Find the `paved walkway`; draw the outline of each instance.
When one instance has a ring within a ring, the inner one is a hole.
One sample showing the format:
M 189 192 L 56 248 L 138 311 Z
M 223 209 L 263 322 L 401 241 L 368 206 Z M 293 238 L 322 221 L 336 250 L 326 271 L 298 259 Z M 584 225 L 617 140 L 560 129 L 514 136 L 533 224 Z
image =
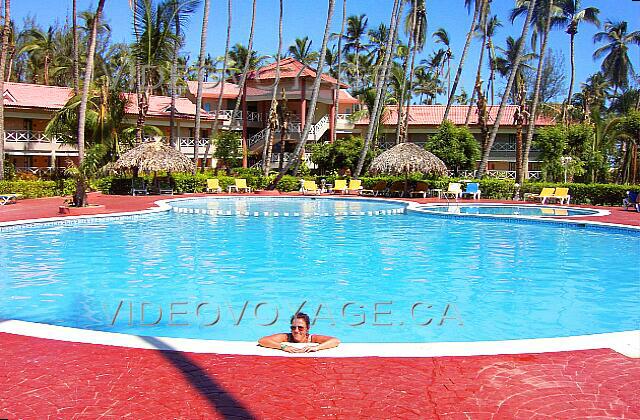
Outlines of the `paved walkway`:
M 363 417 L 386 418 L 547 418 L 551 419 L 585 417 L 606 418 L 640 418 L 640 359 L 630 359 L 609 349 L 539 354 L 408 359 L 398 358 L 357 358 L 347 359 L 259 357 L 200 354 L 147 350 L 65 342 L 0 333 L 0 418 L 175 418 L 313 418 L 317 417 L 354 418 Z M 17 204 L 0 207 L 0 221 L 56 216 L 61 197 L 21 201 Z M 127 197 L 92 194 L 89 201 L 106 205 L 106 212 L 132 211 L 150 207 L 158 197 Z M 597 220 L 640 225 L 640 214 L 612 208 L 612 215 Z

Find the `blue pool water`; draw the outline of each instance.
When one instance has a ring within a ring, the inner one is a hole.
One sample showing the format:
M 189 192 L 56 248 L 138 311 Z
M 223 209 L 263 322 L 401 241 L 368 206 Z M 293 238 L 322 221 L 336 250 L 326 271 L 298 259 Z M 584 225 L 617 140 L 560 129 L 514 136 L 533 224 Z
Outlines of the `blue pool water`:
M 395 215 L 332 217 L 217 217 L 209 215 L 166 212 L 134 219 L 96 219 L 80 224 L 33 226 L 3 230 L 0 251 L 0 318 L 144 335 L 252 341 L 263 335 L 287 329 L 289 315 L 301 307 L 316 320 L 315 332 L 339 336 L 344 342 L 421 342 L 495 340 L 563 336 L 639 329 L 640 233 L 631 231 L 573 227 L 559 224 L 452 218 L 413 212 Z M 290 206 L 324 206 L 327 212 L 340 208 L 349 211 L 371 205 L 379 209 L 398 205 L 364 201 L 261 198 L 263 205 L 277 210 Z M 208 201 L 202 200 L 189 205 L 208 207 Z
M 438 205 L 425 207 L 425 209 L 431 212 L 435 212 L 451 214 L 474 215 L 487 215 L 540 217 L 575 216 L 587 216 L 599 214 L 597 210 L 551 206 L 499 205 L 466 205 L 451 204 L 449 205 Z

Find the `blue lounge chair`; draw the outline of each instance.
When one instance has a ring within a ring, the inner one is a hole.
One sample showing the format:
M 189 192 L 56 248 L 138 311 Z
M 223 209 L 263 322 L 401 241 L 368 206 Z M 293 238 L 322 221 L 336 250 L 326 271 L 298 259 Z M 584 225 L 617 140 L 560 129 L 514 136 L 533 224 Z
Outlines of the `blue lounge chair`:
M 640 212 L 640 202 L 639 197 L 640 193 L 639 193 L 635 191 L 627 191 L 627 195 L 628 196 L 623 199 L 623 205 L 626 211 L 630 207 L 635 207 L 636 211 Z
M 479 199 L 481 194 L 481 192 L 479 188 L 479 183 L 468 183 L 467 185 L 466 183 L 465 191 L 461 193 L 461 197 L 463 197 L 466 195 L 471 195 L 473 199 Z
M 0 205 L 14 204 L 18 203 L 17 202 L 18 197 L 17 194 L 0 194 Z

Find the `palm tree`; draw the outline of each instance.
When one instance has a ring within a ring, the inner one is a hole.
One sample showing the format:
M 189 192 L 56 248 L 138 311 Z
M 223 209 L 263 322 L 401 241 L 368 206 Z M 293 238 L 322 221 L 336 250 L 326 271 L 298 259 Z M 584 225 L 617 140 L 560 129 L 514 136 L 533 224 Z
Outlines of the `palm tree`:
M 9 42 L 9 34 L 11 29 L 10 10 L 10 0 L 4 0 L 4 24 L 2 32 L 2 46 L 0 52 L 0 92 L 4 93 L 4 83 L 6 75 L 5 71 L 7 59 L 7 54 Z M 4 180 L 4 141 L 5 137 L 4 124 L 4 97 L 0 104 L 0 180 Z
M 20 34 L 27 40 L 17 55 L 27 52 L 33 56 L 38 55 L 42 60 L 44 83 L 45 85 L 49 85 L 49 71 L 50 65 L 55 55 L 56 45 L 54 37 L 55 35 L 55 28 L 51 26 L 48 29 L 47 34 L 36 28 L 30 29 Z
M 566 110 L 572 96 L 575 77 L 575 37 L 578 32 L 578 27 L 580 22 L 590 23 L 598 27 L 600 26 L 600 22 L 598 18 L 599 9 L 592 7 L 587 7 L 581 10 L 581 0 L 555 0 L 562 12 L 561 16 L 557 17 L 558 23 L 564 23 L 567 27 L 566 31 L 570 36 L 570 46 L 571 76 L 567 98 L 563 106 L 563 121 L 566 121 Z
M 394 3 L 391 15 L 390 28 L 390 35 L 386 47 L 384 60 L 382 66 L 378 71 L 379 76 L 377 77 L 376 90 L 376 94 L 373 107 L 373 113 L 369 112 L 369 121 L 368 128 L 364 144 L 358 162 L 354 176 L 359 177 L 362 172 L 365 160 L 371 143 L 377 127 L 384 103 L 382 96 L 386 92 L 390 67 L 391 58 L 397 38 L 399 22 L 404 4 L 405 3 L 394 0 Z
M 225 52 L 223 58 L 223 66 L 220 78 L 220 93 L 224 92 L 226 76 L 227 76 L 227 67 L 229 58 L 229 54 L 232 20 L 232 0 L 228 0 L 227 11 L 227 30 L 225 46 Z M 203 164 L 202 169 L 203 169 L 210 151 L 213 140 L 216 138 L 219 122 L 219 117 L 222 107 L 223 95 L 221 94 L 218 98 L 216 108 L 214 121 L 210 138 L 206 146 L 203 158 Z
M 442 43 L 446 48 L 441 51 L 436 51 L 436 58 L 441 55 L 442 59 L 441 64 L 444 66 L 445 62 L 447 66 L 447 79 L 448 83 L 447 96 L 449 97 L 451 94 L 450 62 L 453 57 L 450 47 L 450 39 L 447 31 L 443 28 L 440 28 L 433 33 L 433 37 L 435 38 L 435 43 Z
M 269 175 L 271 164 L 271 159 L 273 147 L 275 132 L 279 125 L 281 124 L 278 120 L 278 105 L 277 96 L 280 77 L 280 61 L 282 52 L 283 6 L 283 0 L 279 0 L 279 13 L 278 36 L 278 48 L 276 56 L 276 73 L 273 88 L 267 128 L 265 139 L 265 144 L 263 150 L 263 171 L 265 178 Z M 284 128 L 281 128 L 283 135 L 284 133 Z
M 201 34 L 200 50 L 198 58 L 198 79 L 196 101 L 196 108 L 194 134 L 194 165 L 193 170 L 195 175 L 197 168 L 199 153 L 199 149 L 201 118 L 202 96 L 203 84 L 204 64 L 206 49 L 207 33 L 210 5 L 210 0 L 204 0 L 204 7 L 203 20 Z
M 465 43 L 456 74 L 453 85 L 450 89 L 446 108 L 443 117 L 443 121 L 447 121 L 450 110 L 461 75 L 464 63 L 471 41 L 478 19 L 479 14 L 483 4 L 486 0 L 473 0 L 474 6 L 474 13 L 469 31 L 468 31 Z M 465 4 L 468 9 L 470 8 L 472 0 L 465 0 Z
M 508 78 L 511 72 L 515 70 L 515 76 L 513 85 L 511 90 L 509 93 L 509 97 L 512 103 L 517 103 L 517 97 L 521 87 L 525 85 L 525 78 L 524 69 L 531 69 L 531 66 L 527 63 L 537 56 L 533 53 L 521 53 L 517 69 L 514 67 L 516 63 L 518 45 L 518 41 L 517 41 L 509 35 L 506 40 L 506 48 L 499 47 L 496 49 L 504 55 L 495 57 L 495 70 L 502 78 Z
M 72 25 L 73 47 L 73 84 L 75 96 L 79 94 L 79 58 L 78 47 L 79 39 L 78 41 L 77 10 L 77 0 L 73 0 L 72 5 Z
M 93 67 L 98 34 L 98 28 L 104 6 L 105 0 L 99 0 L 94 19 L 92 23 L 86 67 L 83 85 L 82 96 L 78 114 L 78 158 L 79 162 L 78 166 L 81 167 L 84 159 L 85 139 L 85 123 L 87 104 L 89 93 L 89 89 L 92 79 Z M 86 179 L 79 177 L 76 187 L 76 191 L 74 195 L 74 204 L 77 206 L 83 206 L 87 203 L 86 188 Z
M 483 147 L 481 160 L 478 171 L 478 177 L 482 177 L 485 173 L 488 165 L 489 154 L 495 140 L 500 124 L 501 118 L 508 100 L 515 78 L 516 72 L 522 59 L 522 53 L 529 28 L 530 23 L 533 17 L 536 0 L 530 0 L 527 14 L 517 46 L 514 63 L 505 89 L 502 98 L 495 120 L 494 124 L 488 138 Z
M 547 48 L 548 38 L 551 28 L 551 24 L 554 17 L 558 15 L 559 9 L 554 4 L 554 0 L 539 0 L 537 8 L 534 8 L 532 24 L 534 27 L 534 33 L 541 33 L 542 38 L 538 55 L 538 64 L 536 77 L 531 104 L 529 112 L 528 128 L 522 158 L 522 169 L 519 173 L 518 183 L 523 184 L 525 177 L 528 178 L 528 157 L 532 142 L 535 129 L 540 91 L 544 62 L 544 58 Z M 511 13 L 512 20 L 519 15 L 528 9 L 528 3 L 534 0 L 517 0 L 516 7 Z
M 614 94 L 616 94 L 619 88 L 627 88 L 630 74 L 634 74 L 634 68 L 628 54 L 629 46 L 633 44 L 640 45 L 640 31 L 635 31 L 631 33 L 627 32 L 627 21 L 613 22 L 609 20 L 604 24 L 604 30 L 595 34 L 593 38 L 594 43 L 599 42 L 607 42 L 607 44 L 597 49 L 593 54 L 594 59 L 600 59 L 604 57 L 601 66 L 601 71 L 610 82 L 614 88 Z
M 256 0 L 253 0 L 252 5 L 252 14 L 249 38 L 248 42 L 247 51 L 243 67 L 243 70 L 239 84 L 239 91 L 232 116 L 232 124 L 236 121 L 235 116 L 238 114 L 240 106 L 244 101 L 247 74 L 250 70 L 251 60 L 253 53 L 253 44 L 256 10 Z M 243 129 L 242 147 L 243 153 L 242 165 L 243 163 L 243 168 L 247 168 L 247 163 L 248 155 L 246 134 Z M 243 119 L 247 119 L 247 115 L 243 115 Z
M 316 61 L 319 53 L 311 50 L 312 43 L 306 35 L 304 38 L 296 38 L 295 43 L 288 48 L 288 55 L 301 62 L 305 64 L 309 64 Z
M 410 56 L 409 52 L 413 49 L 414 34 L 417 24 L 417 13 L 416 0 L 411 0 L 411 9 L 405 19 L 405 33 L 408 37 L 408 41 L 406 49 L 406 53 L 402 54 L 403 58 L 402 72 L 400 76 L 397 71 L 396 66 L 392 69 L 392 85 L 394 80 L 398 82 L 396 103 L 397 101 L 397 117 L 395 137 L 395 143 L 399 144 L 404 137 L 404 132 L 402 131 L 404 118 L 404 99 L 406 91 L 406 82 Z
M 415 75 L 416 77 L 416 85 L 414 89 L 414 93 L 420 95 L 419 102 L 425 104 L 432 105 L 438 95 L 444 93 L 444 89 L 442 85 L 442 81 L 431 71 L 427 71 L 426 67 L 421 66 L 416 69 Z M 422 98 L 426 95 L 426 99 Z
M 408 91 L 409 93 L 406 98 L 406 102 L 407 110 L 400 130 L 405 141 L 408 130 L 408 122 L 410 111 L 410 106 L 413 95 L 413 82 L 415 71 L 415 59 L 418 51 L 422 51 L 426 42 L 427 18 L 425 0 L 415 0 L 413 7 L 416 10 L 410 12 L 414 15 L 413 26 L 411 33 L 411 36 L 413 40 L 413 47 L 411 53 L 411 60 L 408 83 Z
M 490 71 L 489 78 L 487 86 L 487 97 L 490 91 L 491 101 L 491 105 L 495 104 L 494 103 L 494 84 L 496 65 L 495 61 L 496 57 L 493 41 L 497 27 L 502 26 L 496 14 L 489 19 L 486 30 L 487 38 L 487 49 L 489 53 L 489 65 Z
M 321 79 L 323 71 L 328 41 L 330 33 L 330 27 L 335 5 L 335 0 L 329 0 L 327 16 L 324 34 L 316 71 L 316 77 L 313 86 L 311 99 L 305 120 L 305 124 L 301 138 L 293 153 L 293 157 L 279 173 L 269 186 L 270 189 L 273 189 L 286 173 L 293 167 L 297 168 L 300 160 L 302 151 L 307 141 L 311 128 L 319 94 Z
M 373 61 L 375 66 L 379 66 L 382 61 L 383 61 L 386 44 L 388 40 L 389 34 L 389 29 L 384 23 L 380 23 L 377 29 L 369 29 L 367 32 L 367 37 L 369 42 L 366 46 L 366 48 L 371 50 L 371 54 L 376 58 Z
M 179 52 L 183 42 L 184 34 L 182 30 L 188 20 L 189 15 L 194 12 L 200 0 L 170 0 L 171 12 L 173 16 L 171 20 L 174 29 L 173 48 L 173 53 L 170 77 L 170 90 L 171 96 L 170 119 L 169 142 L 172 147 L 175 145 L 175 114 L 177 91 L 176 81 Z
M 360 88 L 360 78 L 358 58 L 362 49 L 363 49 L 362 38 L 366 31 L 368 20 L 365 14 L 353 15 L 347 18 L 347 28 L 345 36 L 344 34 L 345 41 L 344 50 L 345 54 L 351 51 L 355 53 L 356 60 L 355 61 L 355 78 L 354 89 L 356 90 Z
M 481 46 L 474 86 L 478 86 L 481 81 L 481 73 L 485 50 L 488 38 L 489 24 L 490 21 L 488 17 L 490 12 L 490 3 L 485 0 L 482 4 L 476 31 L 480 33 L 482 37 Z M 465 120 L 465 127 L 468 127 L 473 106 L 469 106 Z M 473 104 L 477 90 L 473 88 L 472 94 L 470 99 L 470 103 Z
M 341 29 L 340 33 L 338 37 L 337 52 L 337 71 L 335 76 L 336 80 L 335 91 L 335 107 L 333 117 L 333 127 L 335 128 L 337 125 L 337 119 L 339 110 L 340 98 L 340 89 L 342 69 L 342 42 L 344 34 L 346 24 L 346 20 L 347 0 L 343 0 L 342 13 L 342 18 Z M 337 134 L 334 128 L 330 142 L 335 143 Z

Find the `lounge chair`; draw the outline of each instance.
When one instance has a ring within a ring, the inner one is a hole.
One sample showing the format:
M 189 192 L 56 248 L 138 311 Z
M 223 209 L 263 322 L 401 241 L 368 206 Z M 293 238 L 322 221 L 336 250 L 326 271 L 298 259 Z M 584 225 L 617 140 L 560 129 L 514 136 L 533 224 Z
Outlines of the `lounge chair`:
M 387 187 L 387 182 L 385 181 L 377 181 L 371 189 L 362 189 L 360 192 L 361 195 L 365 195 L 374 196 L 383 195 L 386 193 Z
M 131 192 L 133 196 L 140 195 L 147 195 L 148 191 L 146 181 L 142 178 L 132 178 L 132 183 Z
M 207 183 L 206 192 L 209 193 L 221 193 L 222 191 L 221 187 L 220 186 L 219 181 L 216 177 L 215 179 L 207 179 Z
M 524 197 L 525 201 L 531 199 L 536 200 L 540 199 L 541 203 L 541 204 L 545 204 L 547 199 L 554 196 L 555 190 L 555 188 L 549 187 L 544 187 L 539 194 L 527 193 Z
M 347 181 L 343 179 L 335 179 L 333 187 L 328 191 L 331 193 L 338 193 L 344 194 L 347 190 Z
M 405 182 L 403 181 L 394 181 L 390 187 L 388 193 L 389 196 L 392 196 L 396 194 L 400 197 L 404 196 L 405 188 Z
M 349 183 L 347 190 L 346 188 L 346 193 L 349 194 L 354 193 L 359 194 L 362 190 L 363 189 L 362 185 L 362 181 L 358 179 L 351 179 Z
M 467 183 L 465 189 L 466 190 L 461 193 L 461 197 L 463 198 L 467 195 L 469 195 L 474 199 L 479 199 L 481 194 L 481 192 L 479 188 L 479 183 Z
M 161 195 L 173 195 L 174 191 L 171 178 L 169 177 L 163 177 L 161 178 L 157 178 L 154 187 L 154 191 Z
M 442 196 L 445 198 L 451 198 L 455 199 L 460 198 L 463 192 L 460 183 L 449 183 L 447 191 L 443 191 Z
M 18 197 L 17 194 L 0 194 L 0 205 L 14 204 L 18 203 L 17 202 Z
M 322 192 L 321 191 L 318 187 L 315 181 L 309 181 L 305 180 L 303 184 L 303 188 L 302 189 L 303 195 L 314 194 L 319 194 Z
M 427 183 L 423 182 L 419 181 L 421 182 L 417 182 L 416 187 L 410 194 L 411 197 L 422 195 L 423 198 L 426 198 L 427 194 L 429 191 L 429 187 Z
M 556 188 L 554 194 L 551 196 L 546 199 L 557 200 L 562 204 L 569 204 L 571 196 L 569 194 L 569 190 L 568 188 L 558 187 L 560 188 Z
M 233 185 L 229 185 L 228 187 L 228 191 L 229 193 L 233 191 L 238 192 L 247 192 L 247 193 L 251 192 L 251 188 L 247 185 L 246 179 L 239 179 L 235 178 L 235 184 Z
M 636 211 L 640 212 L 640 193 L 639 193 L 635 191 L 627 191 L 627 195 L 628 196 L 623 199 L 623 205 L 626 211 L 630 207 L 635 207 Z

